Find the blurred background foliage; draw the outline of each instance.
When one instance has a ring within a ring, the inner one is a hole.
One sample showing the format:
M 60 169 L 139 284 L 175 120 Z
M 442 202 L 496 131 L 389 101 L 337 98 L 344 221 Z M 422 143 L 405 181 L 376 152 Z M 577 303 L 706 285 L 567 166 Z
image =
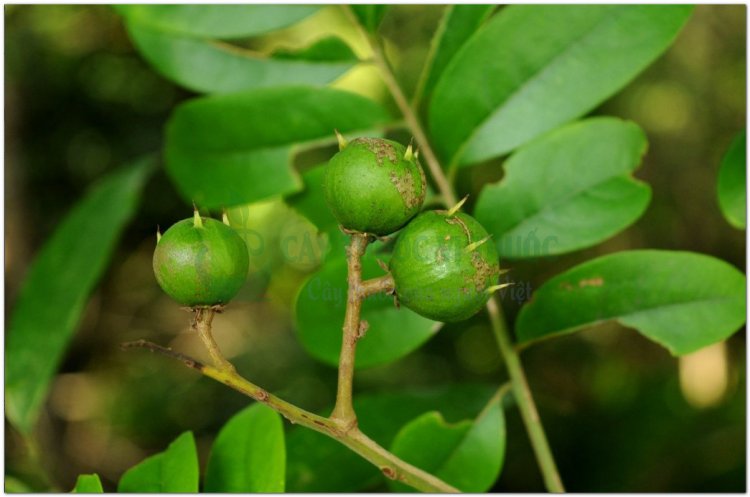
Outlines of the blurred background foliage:
M 150 268 L 157 224 L 166 227 L 191 213 L 161 169 L 150 181 L 134 221 L 129 226 L 108 269 L 88 305 L 81 325 L 55 380 L 34 440 L 22 440 L 6 422 L 6 491 L 68 491 L 79 473 L 97 472 L 110 491 L 126 468 L 164 447 L 183 430 L 194 430 L 202 462 L 219 427 L 248 402 L 244 397 L 176 365 L 147 354 L 121 352 L 118 343 L 145 337 L 201 358 L 204 354 L 196 338 L 189 333 L 189 316 L 159 290 Z M 525 350 L 522 357 L 568 491 L 744 491 L 746 459 L 746 345 L 744 331 L 724 342 L 679 359 L 635 332 L 613 325 L 544 342 Z M 132 158 L 160 148 L 164 124 L 173 106 L 191 95 L 156 74 L 133 49 L 119 17 L 109 6 L 5 5 L 5 122 L 5 290 L 6 322 L 31 259 L 61 219 L 92 182 Z M 504 298 L 511 320 L 532 290 L 554 274 L 597 255 L 634 247 L 691 250 L 717 256 L 745 270 L 745 236 L 722 219 L 716 198 L 716 176 L 722 155 L 746 121 L 746 6 L 699 6 L 671 49 L 639 77 L 594 112 L 631 119 L 640 124 L 649 136 L 649 150 L 637 175 L 653 186 L 653 201 L 639 222 L 604 244 L 568 255 L 512 264 L 517 285 Z M 336 371 L 308 357 L 294 334 L 292 308 L 296 293 L 329 245 L 308 222 L 278 199 L 231 210 L 232 219 L 262 235 L 262 245 L 240 297 L 214 322 L 219 343 L 245 376 L 312 411 L 332 405 Z M 361 392 L 472 382 L 499 383 L 506 375 L 485 318 L 481 315 L 467 322 L 445 327 L 422 348 L 395 363 L 359 372 L 356 387 Z M 399 78 L 407 89 L 413 88 L 443 7 L 404 5 L 391 7 L 379 29 Z M 508 443 L 505 467 L 493 491 L 540 491 L 544 488 L 518 412 L 507 409 Z M 259 50 L 303 45 L 323 29 L 352 38 L 342 16 L 328 7 L 295 26 L 253 41 Z M 387 95 L 373 68 L 357 67 L 334 85 L 384 101 Z M 458 193 L 476 193 L 484 183 L 501 178 L 500 159 L 460 171 Z M 302 171 L 329 158 L 334 149 L 325 148 L 299 155 L 296 166 Z M 394 138 L 407 141 L 409 137 L 397 131 Z

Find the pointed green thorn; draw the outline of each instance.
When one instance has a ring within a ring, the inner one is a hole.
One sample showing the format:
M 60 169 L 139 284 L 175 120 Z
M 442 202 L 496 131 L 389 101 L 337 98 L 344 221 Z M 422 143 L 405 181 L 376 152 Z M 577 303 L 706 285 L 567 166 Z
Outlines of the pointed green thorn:
M 336 135 L 340 151 L 344 149 L 347 145 L 348 143 L 344 136 L 340 134 L 340 133 L 337 129 L 335 130 L 334 130 Z
M 457 212 L 460 210 L 463 205 L 467 200 L 469 196 L 470 195 L 467 195 L 448 211 L 448 216 L 452 216 Z
M 193 205 L 194 209 L 194 227 L 198 228 L 202 228 L 203 227 L 203 223 L 199 212 L 197 207 L 194 203 Z
M 414 160 L 417 161 L 419 157 L 419 150 L 417 150 L 419 149 L 415 150 L 414 155 Z
M 161 234 L 159 225 L 157 225 L 156 235 L 157 239 L 157 244 L 158 244 L 160 240 L 162 235 Z
M 464 250 L 467 252 L 472 252 L 485 243 L 490 239 L 492 235 L 488 235 L 488 236 L 478 241 L 471 243 L 470 244 L 466 246 Z
M 413 144 L 413 139 L 411 140 L 406 150 L 404 155 L 404 159 L 407 161 L 411 161 L 414 159 Z
M 508 283 L 500 284 L 488 287 L 485 291 L 486 292 L 491 295 L 492 294 L 504 288 L 511 286 L 515 284 L 514 282 L 510 282 Z
M 225 208 L 222 212 L 222 221 L 225 225 L 230 226 L 230 224 L 228 216 L 226 209 Z

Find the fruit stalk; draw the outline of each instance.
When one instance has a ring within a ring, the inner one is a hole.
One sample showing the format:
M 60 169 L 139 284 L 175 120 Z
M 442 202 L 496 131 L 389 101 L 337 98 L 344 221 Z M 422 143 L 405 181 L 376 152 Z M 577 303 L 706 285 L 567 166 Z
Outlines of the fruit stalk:
M 550 492 L 565 492 L 552 454 L 517 352 L 513 347 L 507 325 L 502 314 L 502 308 L 492 296 L 487 305 L 487 309 L 492 319 L 492 325 L 499 349 L 505 361 L 513 387 L 514 395 L 522 416 L 547 488 Z M 420 120 L 406 98 L 378 42 L 360 24 L 349 6 L 341 6 L 350 20 L 357 27 L 373 53 L 373 61 L 380 71 L 382 77 L 424 157 L 433 179 L 447 206 L 455 205 L 457 196 L 430 144 Z
M 356 416 L 352 403 L 352 393 L 356 346 L 357 342 L 361 335 L 361 322 L 360 318 L 362 297 L 361 259 L 369 242 L 369 235 L 362 233 L 353 233 L 351 237 L 351 242 L 347 248 L 348 282 L 347 304 L 343 328 L 342 342 L 339 363 L 337 395 L 336 402 L 331 418 L 348 427 L 356 426 Z

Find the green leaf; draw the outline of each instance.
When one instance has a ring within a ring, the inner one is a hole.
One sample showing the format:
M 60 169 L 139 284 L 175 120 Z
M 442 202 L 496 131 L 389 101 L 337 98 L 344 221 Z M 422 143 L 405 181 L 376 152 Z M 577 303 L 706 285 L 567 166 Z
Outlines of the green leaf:
M 402 459 L 434 475 L 464 492 L 477 493 L 488 491 L 497 479 L 501 471 L 505 450 L 505 428 L 503 412 L 499 400 L 495 398 L 480 414 L 473 423 L 468 420 L 455 424 L 447 424 L 440 413 L 433 411 L 420 416 L 402 428 L 391 445 L 391 452 Z M 414 492 L 412 488 L 398 482 L 390 481 L 389 485 L 394 492 Z
M 336 257 L 326 263 L 320 271 L 312 275 L 301 288 L 296 301 L 296 326 L 298 337 L 307 351 L 314 357 L 333 366 L 338 364 L 342 335 L 341 326 L 345 314 L 347 295 L 347 265 L 343 257 Z M 407 309 L 395 307 L 393 297 L 378 293 L 363 302 L 361 316 L 363 320 L 368 322 L 370 331 L 358 341 L 355 367 L 368 367 L 392 362 L 412 352 L 429 339 L 438 329 L 440 324 L 418 315 Z M 362 260 L 363 279 L 373 278 L 384 274 L 371 250 Z
M 389 118 L 381 106 L 361 96 L 339 90 L 302 87 L 285 87 L 194 99 L 179 106 L 168 123 L 166 145 L 167 170 L 184 197 L 208 208 L 225 207 L 253 202 L 279 194 L 291 193 L 300 189 L 300 181 L 291 164 L 295 144 L 306 143 L 333 135 L 334 129 L 344 132 L 367 129 L 386 122 Z
M 735 268 L 722 260 L 696 253 L 649 250 L 620 252 L 595 259 L 575 267 L 553 278 L 540 287 L 520 312 L 516 325 L 516 333 L 519 341 L 523 342 L 577 330 L 611 320 L 635 329 L 647 337 L 665 347 L 674 355 L 686 354 L 727 338 L 745 323 L 745 276 Z
M 23 433 L 30 433 L 37 418 L 51 379 L 58 366 L 79 322 L 89 296 L 107 265 L 124 227 L 136 211 L 142 189 L 153 168 L 153 160 L 147 159 L 112 174 L 93 187 L 86 195 L 66 216 L 39 252 L 28 271 L 9 323 L 6 347 L 5 391 L 6 414 L 10 422 Z
M 348 44 L 341 39 L 335 36 L 329 36 L 316 41 L 311 45 L 301 50 L 294 51 L 288 50 L 278 50 L 273 53 L 273 57 L 277 59 L 302 60 L 315 61 L 337 61 L 354 62 L 358 61 L 357 57 Z
M 666 5 L 514 5 L 503 9 L 479 30 L 456 55 L 438 82 L 430 105 L 429 126 L 440 156 L 452 163 L 465 166 L 506 153 L 539 135 L 591 110 L 630 81 L 670 45 L 692 11 L 692 6 Z
M 389 6 L 385 4 L 354 4 L 349 6 L 352 10 L 359 21 L 366 30 L 373 33 L 376 32 Z
M 304 188 L 299 192 L 293 194 L 287 197 L 286 201 L 288 205 L 296 210 L 314 224 L 320 232 L 331 233 L 338 230 L 338 223 L 331 213 L 326 201 L 323 187 L 323 183 L 325 175 L 325 165 L 321 165 L 310 169 L 301 175 Z
M 322 85 L 331 82 L 356 65 L 356 59 L 326 59 L 320 57 L 341 57 L 341 46 L 333 47 L 330 40 L 309 49 L 317 59 L 309 54 L 292 59 L 287 55 L 282 59 L 270 58 L 262 54 L 223 42 L 185 34 L 166 31 L 138 22 L 128 22 L 127 27 L 129 34 L 137 48 L 154 68 L 165 77 L 191 90 L 204 93 L 227 93 L 253 89 L 295 84 Z
M 227 39 L 254 36 L 270 32 L 293 24 L 316 12 L 321 7 L 313 5 L 182 5 L 164 5 L 131 4 L 115 6 L 117 10 L 129 22 L 136 22 L 166 32 L 190 34 L 196 37 Z
M 199 472 L 197 452 L 192 432 L 185 432 L 172 442 L 166 451 L 149 457 L 125 472 L 121 478 L 118 487 L 118 493 L 198 493 Z
M 420 83 L 419 96 L 429 97 L 432 92 L 437 81 L 457 52 L 490 15 L 497 6 L 492 4 L 474 5 L 447 5 L 440 24 L 431 42 L 430 53 L 421 77 Z
M 505 176 L 499 183 L 488 185 L 482 190 L 475 209 L 475 216 L 492 235 L 502 258 L 525 258 L 561 254 L 593 245 L 611 237 L 638 219 L 646 209 L 651 197 L 649 186 L 633 178 L 631 174 L 638 166 L 647 147 L 646 136 L 636 124 L 612 118 L 593 118 L 565 126 L 534 141 L 515 152 L 504 165 Z
M 204 491 L 219 493 L 263 493 L 284 492 L 286 459 L 286 454 L 282 421 L 277 413 L 263 404 L 254 404 L 232 417 L 219 432 L 211 451 L 206 470 Z
M 495 386 L 461 383 L 434 388 L 374 394 L 356 395 L 354 402 L 361 430 L 384 447 L 390 446 L 399 429 L 407 422 L 428 411 L 440 410 L 448 421 L 456 421 L 477 416 L 493 394 Z M 294 427 L 287 436 L 288 457 L 287 488 L 289 492 L 355 492 L 372 490 L 386 480 L 378 469 L 336 441 L 306 428 Z
M 96 474 L 83 474 L 78 476 L 75 487 L 71 493 L 103 493 L 103 488 L 99 476 Z
M 746 225 L 746 210 L 747 206 L 746 189 L 746 134 L 745 130 L 736 136 L 722 160 L 718 180 L 718 195 L 720 207 L 724 216 L 731 225 L 739 229 L 744 229 Z

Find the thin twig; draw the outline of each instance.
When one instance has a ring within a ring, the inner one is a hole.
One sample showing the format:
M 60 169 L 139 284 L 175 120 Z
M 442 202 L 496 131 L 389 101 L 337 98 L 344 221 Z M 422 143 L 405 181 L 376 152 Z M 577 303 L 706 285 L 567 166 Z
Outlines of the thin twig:
M 361 432 L 356 426 L 344 430 L 338 421 L 320 416 L 298 407 L 270 393 L 239 375 L 235 369 L 222 369 L 202 363 L 191 357 L 145 340 L 140 340 L 120 345 L 124 349 L 142 348 L 175 359 L 190 368 L 268 406 L 293 423 L 301 425 L 335 439 L 377 467 L 386 477 L 400 481 L 420 491 L 435 493 L 457 493 L 458 489 L 449 485 L 432 475 L 398 458 Z
M 394 280 L 390 274 L 387 274 L 380 277 L 370 279 L 362 281 L 360 285 L 360 298 L 364 299 L 370 296 L 381 293 L 392 294 L 395 288 Z
M 336 420 L 348 427 L 356 426 L 356 416 L 352 403 L 352 394 L 356 347 L 357 342 L 360 337 L 360 317 L 362 297 L 361 259 L 369 242 L 369 235 L 362 233 L 353 233 L 347 251 L 348 277 L 348 287 L 347 304 L 343 326 L 342 343 L 339 361 L 338 383 L 336 403 L 331 418 Z

